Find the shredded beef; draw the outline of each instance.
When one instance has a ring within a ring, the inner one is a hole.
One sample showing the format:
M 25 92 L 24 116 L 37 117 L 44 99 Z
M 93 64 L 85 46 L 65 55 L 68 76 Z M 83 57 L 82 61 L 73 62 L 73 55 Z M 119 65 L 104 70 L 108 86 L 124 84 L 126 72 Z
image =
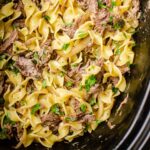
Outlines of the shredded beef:
M 138 0 L 132 0 L 133 7 L 132 12 L 133 17 L 134 16 L 138 16 L 138 15 L 140 8 L 140 1 Z
M 48 114 L 43 116 L 41 119 L 43 125 L 45 126 L 49 126 L 50 130 L 54 131 L 52 132 L 57 132 L 60 121 L 61 123 L 61 118 L 59 116 L 52 113 L 48 113 Z
M 16 28 L 17 27 L 21 28 L 25 27 L 25 20 L 23 19 L 17 19 L 19 20 L 15 20 L 13 24 Z
M 130 68 L 128 66 L 124 65 L 122 66 L 119 67 L 119 68 L 122 74 L 124 74 L 130 71 Z
M 80 108 L 80 102 L 79 101 L 75 99 L 71 99 L 70 102 L 70 104 L 77 114 L 81 113 Z
M 90 94 L 94 94 L 100 91 L 100 89 L 99 84 L 95 84 L 95 85 L 91 87 L 89 92 L 87 93 Z
M 84 10 L 87 10 L 89 5 L 88 4 L 88 0 L 77 0 L 77 2 L 78 2 L 80 7 Z
M 99 33 L 103 34 L 103 33 L 106 28 L 110 28 L 110 26 L 108 24 L 110 19 L 110 15 L 108 11 L 109 10 L 103 9 L 101 10 L 100 11 L 100 12 L 96 14 L 96 18 L 94 19 L 95 25 L 95 31 L 96 29 Z
M 31 59 L 28 59 L 24 57 L 19 57 L 16 63 L 16 64 L 20 70 L 21 74 L 26 77 L 39 77 L 40 75 L 40 74 L 34 63 L 33 63 Z
M 110 77 L 109 79 L 111 83 L 112 81 L 113 85 L 115 85 L 119 82 L 119 78 L 117 77 Z
M 98 4 L 97 0 L 89 0 L 89 4 L 87 5 L 89 5 L 88 9 L 90 13 L 96 15 L 98 11 Z M 95 15 L 95 17 L 96 17 L 96 16 Z
M 86 14 L 87 15 L 83 15 L 76 19 L 72 26 L 69 26 L 68 28 L 68 26 L 63 29 L 68 35 L 70 38 L 74 38 L 73 37 L 76 31 L 80 26 L 81 25 L 86 22 L 89 18 L 90 17 Z
M 95 120 L 95 116 L 90 114 L 87 114 L 83 115 L 80 119 L 79 117 L 80 122 L 85 123 L 89 123 Z
M 0 72 L 0 95 L 1 95 L 3 91 L 4 79 L 2 72 Z
M 0 46 L 0 53 L 5 52 L 3 51 L 7 51 L 7 50 L 13 43 L 18 37 L 18 33 L 15 29 L 11 34 L 9 38 L 4 41 Z

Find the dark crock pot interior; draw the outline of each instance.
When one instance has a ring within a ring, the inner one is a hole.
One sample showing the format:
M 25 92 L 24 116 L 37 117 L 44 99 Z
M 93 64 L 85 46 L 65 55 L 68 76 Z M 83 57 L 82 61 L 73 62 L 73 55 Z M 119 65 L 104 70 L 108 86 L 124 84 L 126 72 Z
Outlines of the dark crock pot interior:
M 126 149 L 132 142 L 140 127 L 146 118 L 146 113 L 147 115 L 150 107 L 150 99 L 148 99 L 149 91 L 150 88 L 148 88 L 150 77 L 150 38 L 150 0 L 141 0 L 141 12 L 140 25 L 134 37 L 136 41 L 136 47 L 134 48 L 135 54 L 135 61 L 132 67 L 131 75 L 127 76 L 127 79 L 129 83 L 127 88 L 126 93 L 129 93 L 129 98 L 127 104 L 122 107 L 122 115 L 116 115 L 116 111 L 119 105 L 124 98 L 125 94 L 117 98 L 115 105 L 113 109 L 112 114 L 109 120 L 111 123 L 116 125 L 114 129 L 109 129 L 106 123 L 102 123 L 97 129 L 90 134 L 85 134 L 84 136 L 77 138 L 70 143 L 63 142 L 57 143 L 49 150 L 85 150 L 83 149 L 90 150 L 103 150 L 122 149 L 120 150 Z M 15 142 L 14 140 L 5 140 L 0 142 L 0 150 L 8 150 L 13 149 L 12 146 L 14 146 Z M 25 149 L 30 150 L 34 149 L 35 150 L 44 150 L 48 149 L 38 144 L 35 143 L 30 146 L 26 148 L 21 147 L 20 150 L 24 150 Z M 2 0 L 0 0 L 0 3 L 5 2 Z M 135 125 L 138 124 L 138 126 Z

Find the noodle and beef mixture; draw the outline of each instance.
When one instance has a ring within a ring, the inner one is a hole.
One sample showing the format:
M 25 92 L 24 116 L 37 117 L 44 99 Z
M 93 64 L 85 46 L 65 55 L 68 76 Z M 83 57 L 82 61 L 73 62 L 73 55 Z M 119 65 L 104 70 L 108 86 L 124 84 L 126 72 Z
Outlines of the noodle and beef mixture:
M 19 148 L 23 144 L 25 148 L 33 142 L 38 142 L 47 147 L 51 147 L 56 142 L 64 140 L 71 141 L 75 138 L 82 135 L 86 132 L 90 133 L 97 128 L 100 123 L 108 120 L 110 116 L 116 97 L 125 91 L 126 87 L 126 83 L 125 74 L 130 73 L 130 67 L 134 59 L 134 53 L 132 50 L 135 45 L 135 42 L 132 37 L 138 25 L 139 11 L 139 0 L 14 0 L 0 6 L 0 119 L 1 123 L 0 128 L 0 139 L 12 138 L 15 137 L 18 142 L 15 148 Z

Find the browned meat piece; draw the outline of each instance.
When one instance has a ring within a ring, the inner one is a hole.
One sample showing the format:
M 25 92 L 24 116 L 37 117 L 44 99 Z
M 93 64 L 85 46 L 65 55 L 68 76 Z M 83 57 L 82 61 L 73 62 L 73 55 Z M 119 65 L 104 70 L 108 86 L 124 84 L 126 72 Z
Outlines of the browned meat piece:
M 89 123 L 95 120 L 95 116 L 90 114 L 86 114 L 79 119 L 81 121 L 79 122 L 85 123 Z
M 96 65 L 100 66 L 101 68 L 104 64 L 104 60 L 105 59 L 101 58 L 96 61 Z
M 12 7 L 16 10 L 17 10 L 21 11 L 23 16 L 25 17 L 24 5 L 22 1 L 23 0 L 14 0 L 14 7 Z
M 78 2 L 80 7 L 84 10 L 87 10 L 89 6 L 88 4 L 88 0 L 77 0 L 77 2 Z
M 18 37 L 18 33 L 15 29 L 11 34 L 9 38 L 3 42 L 0 46 L 0 53 L 1 53 L 7 50 Z
M 124 65 L 125 66 L 120 66 L 119 68 L 122 74 L 124 74 L 130 71 L 130 68 L 128 66 Z
M 95 84 L 95 85 L 91 87 L 89 93 L 87 94 L 94 94 L 100 91 L 100 89 L 99 84 Z
M 14 27 L 18 27 L 21 28 L 25 27 L 25 20 L 23 19 L 17 19 L 19 20 L 15 20 L 13 24 Z
M 98 8 L 98 4 L 97 0 L 89 0 L 89 7 L 88 9 L 91 14 L 92 20 L 94 21 L 95 27 L 95 31 L 96 29 L 99 33 L 103 34 L 103 33 L 106 28 L 108 29 L 110 28 L 110 24 L 109 26 L 108 24 L 110 20 L 110 14 L 109 10 L 104 8 L 100 9 Z M 110 6 L 110 0 L 103 0 L 103 3 L 109 6 Z
M 118 77 L 110 77 L 109 80 L 115 85 L 118 83 L 119 79 Z
M 103 3 L 107 5 L 105 6 L 109 6 L 110 8 L 111 4 L 111 0 L 103 0 Z
M 132 15 L 134 16 L 138 16 L 138 15 L 140 8 L 140 4 L 139 0 L 132 0 L 133 9 L 132 10 Z
M 33 63 L 31 59 L 28 59 L 24 57 L 19 57 L 16 63 L 16 64 L 20 70 L 21 74 L 25 76 L 26 77 L 32 76 L 33 77 L 39 77 L 40 75 L 40 74 L 34 63 Z
M 42 124 L 45 126 L 49 126 L 50 130 L 53 130 L 51 131 L 56 132 L 58 129 L 59 123 L 61 122 L 61 118 L 59 116 L 52 113 L 48 113 L 50 114 L 45 115 L 42 117 L 41 118 Z
M 96 29 L 99 33 L 103 34 L 103 33 L 105 29 L 110 27 L 108 24 L 110 20 L 110 14 L 107 9 L 101 9 L 96 15 L 95 20 L 94 18 L 95 27 L 95 31 Z
M 89 18 L 89 15 L 87 14 L 85 15 L 83 15 L 76 19 L 72 26 L 68 27 L 65 27 L 63 30 L 67 33 L 70 38 L 74 38 L 73 37 L 76 31 L 80 26 L 81 25 L 86 22 Z
M 98 4 L 97 0 L 89 0 L 89 4 L 88 2 L 89 8 L 88 9 L 90 13 L 95 14 L 97 14 L 98 10 Z M 95 15 L 95 17 L 96 17 L 96 16 Z
M 0 95 L 1 95 L 3 91 L 4 79 L 2 72 L 0 72 Z
M 79 114 L 81 113 L 80 108 L 80 102 L 79 101 L 75 99 L 71 99 L 70 102 L 70 106 L 72 106 L 72 107 L 78 115 Z

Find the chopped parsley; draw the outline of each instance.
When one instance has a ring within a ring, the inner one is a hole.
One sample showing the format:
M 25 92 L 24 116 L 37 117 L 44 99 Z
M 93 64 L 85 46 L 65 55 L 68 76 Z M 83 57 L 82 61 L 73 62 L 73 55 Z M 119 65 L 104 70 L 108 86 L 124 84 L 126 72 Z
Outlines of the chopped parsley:
M 1 55 L 0 56 L 0 60 L 2 60 L 6 58 L 6 56 L 7 55 L 3 54 Z
M 35 52 L 33 56 L 34 62 L 36 65 L 39 60 L 39 56 L 37 52 Z
M 69 43 L 65 43 L 62 48 L 63 50 L 67 50 L 70 44 Z
M 115 0 L 112 0 L 110 9 L 108 10 L 111 12 L 112 12 L 114 7 L 118 5 L 117 4 Z
M 57 115 L 63 115 L 64 114 L 61 110 L 59 105 L 58 104 L 54 104 L 51 108 L 51 112 Z
M 32 107 L 31 114 L 35 115 L 34 114 L 41 108 L 41 105 L 39 104 L 37 104 Z
M 3 124 L 6 124 L 15 125 L 15 122 L 10 119 L 8 115 L 9 114 L 7 114 L 4 119 Z
M 102 0 L 98 0 L 97 3 L 98 1 L 98 7 L 99 9 L 106 8 L 107 8 L 107 6 L 103 4 Z
M 98 120 L 96 120 L 96 124 L 98 125 L 103 121 Z
M 96 103 L 96 99 L 95 98 L 91 98 L 90 103 L 91 106 L 94 106 Z
M 80 109 L 84 114 L 86 112 L 87 106 L 84 104 L 83 103 L 80 107 Z
M 69 81 L 66 83 L 66 87 L 72 87 L 73 83 L 74 82 Z
M 79 38 L 84 38 L 89 34 L 81 31 L 80 31 L 78 35 Z
M 131 66 L 131 64 L 129 60 L 127 63 L 127 67 L 130 68 Z
M 119 49 L 118 48 L 115 52 L 115 55 L 120 55 L 121 54 L 121 50 Z
M 84 132 L 87 132 L 90 127 L 90 124 L 86 123 L 85 125 Z
M 95 85 L 97 81 L 95 76 L 93 75 L 91 75 L 85 82 L 85 88 L 87 92 L 89 92 L 91 87 Z
M 112 90 L 115 95 L 119 90 L 118 88 L 114 87 L 112 87 Z
M 116 30 L 119 30 L 123 28 L 125 24 L 124 20 L 122 19 L 118 20 L 115 24 L 114 22 L 113 28 Z
M 3 140 L 8 138 L 8 136 L 6 130 L 7 129 L 1 129 L 0 134 L 0 139 Z
M 51 18 L 47 15 L 43 16 L 43 18 L 47 21 L 49 21 Z
M 109 22 L 112 23 L 113 21 L 113 16 L 110 16 L 109 18 Z
M 4 104 L 5 101 L 4 100 L 1 96 L 0 98 L 0 105 Z
M 67 121 L 73 121 L 71 122 L 76 121 L 76 118 L 74 117 L 67 117 L 66 116 L 65 121 L 69 122 Z
M 47 86 L 46 80 L 43 80 L 42 84 L 42 88 L 46 88 Z
M 7 68 L 12 71 L 16 74 L 20 73 L 19 72 L 18 68 L 14 66 L 15 62 L 16 61 L 10 60 L 7 64 Z
M 64 72 L 60 72 L 60 76 L 63 77 L 65 76 L 65 73 Z
M 69 23 L 65 23 L 65 24 L 67 27 L 71 27 L 73 24 L 73 22 Z

